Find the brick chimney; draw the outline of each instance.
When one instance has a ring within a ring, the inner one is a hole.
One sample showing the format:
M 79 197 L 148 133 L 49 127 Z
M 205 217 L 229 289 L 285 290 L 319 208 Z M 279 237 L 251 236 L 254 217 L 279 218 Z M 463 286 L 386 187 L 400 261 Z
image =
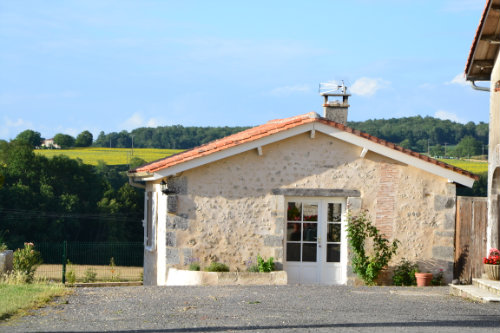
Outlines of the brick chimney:
M 352 95 L 347 93 L 347 88 L 342 81 L 342 85 L 332 84 L 333 83 L 320 84 L 320 93 L 324 98 L 323 109 L 324 107 L 324 117 L 328 119 L 347 126 L 347 118 L 349 105 L 348 102 L 348 97 Z

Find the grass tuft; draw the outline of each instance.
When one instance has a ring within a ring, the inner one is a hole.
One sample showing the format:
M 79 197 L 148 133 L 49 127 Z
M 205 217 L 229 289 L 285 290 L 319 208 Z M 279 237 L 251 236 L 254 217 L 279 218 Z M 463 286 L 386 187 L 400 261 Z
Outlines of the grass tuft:
M 32 284 L 14 284 L 0 283 L 0 311 L 0 320 L 5 320 L 15 315 L 24 313 L 29 310 L 38 308 L 43 306 L 55 297 L 70 294 L 71 290 L 67 289 L 61 284 L 36 283 Z

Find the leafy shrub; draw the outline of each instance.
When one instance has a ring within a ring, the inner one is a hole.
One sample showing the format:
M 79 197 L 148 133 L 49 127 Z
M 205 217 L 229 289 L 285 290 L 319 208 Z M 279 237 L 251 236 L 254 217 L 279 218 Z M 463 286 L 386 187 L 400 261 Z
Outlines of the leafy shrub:
M 69 259 L 68 261 L 67 259 L 67 269 L 65 275 L 65 279 L 68 284 L 72 285 L 76 283 L 76 274 L 72 264 Z
M 90 267 L 86 269 L 84 273 L 84 278 L 83 282 L 86 283 L 88 283 L 95 282 L 97 277 L 97 272 L 91 267 Z
M 229 272 L 229 267 L 223 263 L 213 262 L 205 269 L 205 271 L 212 272 Z
M 415 272 L 418 272 L 418 265 L 409 261 L 409 260 L 403 258 L 398 266 L 395 266 L 393 278 L 392 276 L 393 285 L 402 286 L 411 286 L 416 284 Z
M 119 271 L 117 271 L 115 262 L 114 257 L 111 257 L 110 260 L 110 265 L 111 276 L 110 281 L 113 282 L 118 282 L 120 281 L 119 274 L 120 276 Z
M 443 271 L 444 270 L 440 269 L 439 273 L 433 275 L 433 277 L 431 281 L 431 285 L 436 286 L 443 286 L 444 284 L 444 280 Z
M 192 262 L 189 266 L 189 270 L 192 271 L 200 271 L 201 269 L 200 264 L 197 262 Z
M 382 269 L 387 265 L 391 258 L 396 253 L 398 246 L 398 241 L 394 240 L 389 246 L 389 241 L 381 235 L 378 230 L 367 217 L 364 211 L 358 216 L 348 215 L 347 235 L 349 244 L 353 252 L 352 261 L 353 271 L 368 285 L 375 285 L 375 281 Z M 373 239 L 373 256 L 366 255 L 365 246 L 366 239 L 370 237 Z
M 263 259 L 259 254 L 257 257 L 257 261 L 258 271 L 261 272 L 269 272 L 274 271 L 275 267 L 274 262 L 274 258 L 272 257 L 270 257 L 267 261 Z
M 34 243 L 24 243 L 24 248 L 18 249 L 14 252 L 13 265 L 14 271 L 25 275 L 25 283 L 31 283 L 33 280 L 34 274 L 39 265 L 42 263 L 42 259 L 40 253 L 34 249 Z

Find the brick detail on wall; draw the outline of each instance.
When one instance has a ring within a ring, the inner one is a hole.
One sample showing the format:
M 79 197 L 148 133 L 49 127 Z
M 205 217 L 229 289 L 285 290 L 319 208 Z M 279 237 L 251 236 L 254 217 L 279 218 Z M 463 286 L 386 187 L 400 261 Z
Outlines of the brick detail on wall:
M 393 232 L 393 226 L 395 219 L 395 208 L 397 184 L 399 180 L 399 170 L 397 166 L 392 164 L 383 163 L 380 170 L 380 174 L 376 200 L 376 206 L 375 225 L 386 238 L 392 238 Z

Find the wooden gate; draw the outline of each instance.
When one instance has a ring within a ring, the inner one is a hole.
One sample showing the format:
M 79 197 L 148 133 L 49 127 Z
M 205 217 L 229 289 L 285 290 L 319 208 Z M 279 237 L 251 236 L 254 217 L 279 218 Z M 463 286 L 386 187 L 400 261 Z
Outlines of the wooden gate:
M 487 197 L 457 197 L 457 207 L 455 237 L 455 251 L 454 274 L 454 279 L 459 279 L 460 283 L 467 284 L 472 283 L 472 278 L 480 278 L 483 273 L 483 266 L 482 259 L 486 252 L 487 207 Z

